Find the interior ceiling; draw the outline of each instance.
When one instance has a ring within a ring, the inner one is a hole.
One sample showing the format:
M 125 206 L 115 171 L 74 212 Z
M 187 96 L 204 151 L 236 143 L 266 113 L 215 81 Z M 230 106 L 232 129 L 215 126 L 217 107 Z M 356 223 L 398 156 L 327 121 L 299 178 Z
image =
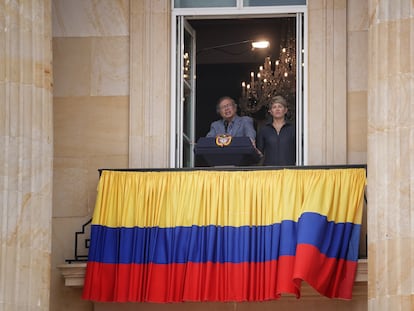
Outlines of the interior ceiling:
M 278 58 L 281 41 L 288 36 L 295 36 L 295 17 L 278 17 L 276 18 L 251 18 L 229 19 L 219 19 L 209 20 L 205 19 L 197 20 L 189 20 L 189 22 L 196 32 L 197 64 L 244 63 L 263 63 L 265 56 L 270 56 L 272 61 Z M 266 40 L 270 42 L 270 47 L 266 49 L 258 49 L 252 50 L 251 44 L 246 43 L 211 49 L 212 47 L 246 41 L 244 40 Z

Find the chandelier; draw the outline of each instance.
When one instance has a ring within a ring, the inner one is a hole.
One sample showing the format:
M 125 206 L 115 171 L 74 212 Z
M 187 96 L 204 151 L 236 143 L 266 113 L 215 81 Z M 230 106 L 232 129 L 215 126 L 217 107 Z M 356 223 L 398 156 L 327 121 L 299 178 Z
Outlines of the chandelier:
M 264 108 L 267 109 L 272 97 L 278 95 L 282 95 L 290 105 L 290 109 L 295 101 L 296 91 L 296 42 L 293 36 L 286 40 L 286 44 L 281 46 L 279 58 L 273 61 L 268 57 L 265 58 L 263 66 L 260 66 L 257 73 L 253 72 L 250 73 L 250 83 L 243 81 L 241 85 L 242 89 L 241 95 L 239 103 L 242 114 L 252 116 Z

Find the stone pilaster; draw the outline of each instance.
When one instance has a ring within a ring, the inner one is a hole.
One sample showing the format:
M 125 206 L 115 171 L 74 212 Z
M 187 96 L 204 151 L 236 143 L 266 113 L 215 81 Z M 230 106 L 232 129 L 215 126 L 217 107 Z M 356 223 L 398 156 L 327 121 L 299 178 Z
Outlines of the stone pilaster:
M 51 240 L 52 172 L 53 147 L 52 104 L 51 1 L 47 0 L 0 1 L 0 203 L 0 310 L 49 310 Z
M 308 152 L 305 164 L 319 165 L 324 164 L 347 164 L 347 49 L 347 0 L 320 0 L 318 1 L 308 1 L 308 91 L 308 119 L 304 134 L 307 138 L 305 148 Z
M 394 1 L 382 0 L 369 0 L 368 58 L 369 62 L 368 71 L 368 229 L 368 276 L 369 288 L 368 292 L 369 310 L 414 310 L 414 304 L 414 183 L 414 52 L 414 3 L 409 0 Z
M 165 0 L 155 1 L 151 0 L 130 1 L 130 117 L 129 166 L 137 168 L 144 167 L 169 167 L 170 138 L 170 63 L 171 0 Z

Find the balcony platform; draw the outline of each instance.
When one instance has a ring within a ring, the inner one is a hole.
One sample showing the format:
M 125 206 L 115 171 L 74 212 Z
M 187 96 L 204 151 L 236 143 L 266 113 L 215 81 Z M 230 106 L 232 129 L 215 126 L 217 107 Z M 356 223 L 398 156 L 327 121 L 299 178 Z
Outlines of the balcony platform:
M 86 262 L 82 262 L 80 263 L 76 263 L 62 264 L 57 267 L 60 271 L 64 279 L 65 286 L 67 287 L 78 288 L 83 287 L 84 283 L 86 268 Z M 367 259 L 359 259 L 358 262 L 357 272 L 354 287 L 353 297 L 367 294 L 368 269 Z M 301 290 L 302 297 L 315 297 L 320 295 L 304 282 L 303 285 L 302 292 Z

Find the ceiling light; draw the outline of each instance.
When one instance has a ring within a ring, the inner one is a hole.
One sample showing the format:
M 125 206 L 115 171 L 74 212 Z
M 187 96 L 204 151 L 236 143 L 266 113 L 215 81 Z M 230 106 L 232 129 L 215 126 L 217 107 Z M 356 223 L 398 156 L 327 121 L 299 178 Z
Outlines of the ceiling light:
M 252 43 L 252 47 L 255 48 L 263 49 L 264 48 L 268 48 L 270 44 L 269 41 L 255 41 L 253 42 Z

